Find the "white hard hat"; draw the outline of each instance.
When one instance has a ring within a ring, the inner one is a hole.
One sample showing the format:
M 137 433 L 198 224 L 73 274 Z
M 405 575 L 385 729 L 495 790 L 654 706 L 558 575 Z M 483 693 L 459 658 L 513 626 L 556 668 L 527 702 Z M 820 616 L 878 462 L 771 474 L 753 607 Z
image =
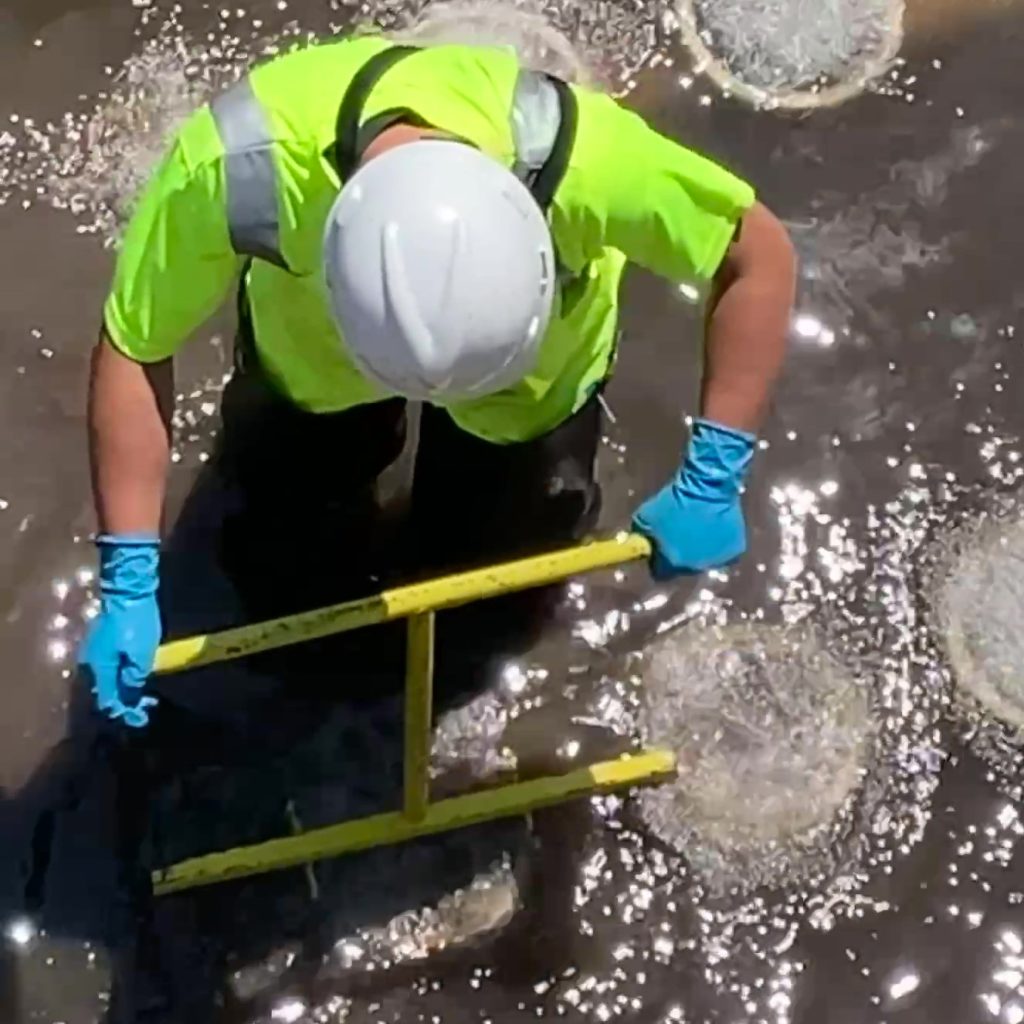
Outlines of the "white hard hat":
M 324 242 L 326 281 L 332 310 L 349 354 L 362 373 L 389 391 L 415 400 L 451 402 L 493 393 L 520 381 L 533 367 L 549 320 L 556 278 L 553 244 L 544 214 L 526 187 L 504 166 L 470 146 L 456 141 L 425 139 L 396 146 L 367 162 L 345 183 L 328 216 Z

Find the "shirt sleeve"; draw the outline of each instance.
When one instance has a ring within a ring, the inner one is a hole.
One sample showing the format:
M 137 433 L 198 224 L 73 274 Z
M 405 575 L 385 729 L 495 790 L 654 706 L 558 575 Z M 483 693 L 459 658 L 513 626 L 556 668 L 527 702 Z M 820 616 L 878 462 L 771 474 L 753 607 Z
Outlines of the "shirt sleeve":
M 153 362 L 172 356 L 221 305 L 242 262 L 232 249 L 227 223 L 222 148 L 209 109 L 203 108 L 185 124 L 139 197 L 118 252 L 113 283 L 104 308 L 105 328 L 116 347 L 129 357 L 140 362 Z
M 630 260 L 670 280 L 705 282 L 716 274 L 741 218 L 756 200 L 753 187 L 711 160 L 656 132 L 638 115 L 624 108 L 611 98 L 584 90 L 576 90 L 580 108 L 577 135 L 563 202 L 562 189 L 556 205 L 572 226 L 568 234 L 577 236 L 583 249 L 577 256 L 584 262 L 608 246 L 619 250 Z

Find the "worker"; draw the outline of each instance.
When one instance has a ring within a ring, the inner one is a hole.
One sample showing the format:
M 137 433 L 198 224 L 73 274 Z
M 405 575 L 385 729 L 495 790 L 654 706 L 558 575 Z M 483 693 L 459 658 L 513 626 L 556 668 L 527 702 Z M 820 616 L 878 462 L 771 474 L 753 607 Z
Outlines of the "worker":
M 412 503 L 433 527 L 507 553 L 573 542 L 593 528 L 599 501 L 595 467 L 601 430 L 601 393 L 616 360 L 618 288 L 627 261 L 704 290 L 708 307 L 699 409 L 678 472 L 635 511 L 634 527 L 653 541 L 652 571 L 661 579 L 726 566 L 747 546 L 741 496 L 768 399 L 783 361 L 794 294 L 795 258 L 786 230 L 743 179 L 657 132 L 606 93 L 525 68 L 511 48 L 461 45 L 407 46 L 371 35 L 309 46 L 266 61 L 186 120 L 138 200 L 121 246 L 92 363 L 88 417 L 98 532 L 100 608 L 79 656 L 100 712 L 133 728 L 147 725 L 157 700 L 146 686 L 162 634 L 158 593 L 162 510 L 171 443 L 172 359 L 238 283 L 239 324 L 234 373 L 222 399 L 222 457 L 254 528 L 235 532 L 235 562 L 329 582 L 360 541 L 350 534 L 347 555 L 329 555 L 330 541 L 347 532 L 347 501 L 365 492 L 403 449 L 408 401 L 422 404 Z

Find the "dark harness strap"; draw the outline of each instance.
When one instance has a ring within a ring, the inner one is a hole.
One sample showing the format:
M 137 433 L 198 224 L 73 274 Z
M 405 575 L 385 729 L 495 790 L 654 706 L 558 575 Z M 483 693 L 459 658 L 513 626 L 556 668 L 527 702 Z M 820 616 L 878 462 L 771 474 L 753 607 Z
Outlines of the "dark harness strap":
M 355 74 L 341 102 L 336 124 L 336 140 L 334 148 L 334 162 L 342 184 L 353 174 L 360 157 L 360 126 L 365 103 L 377 82 L 394 65 L 420 48 L 407 45 L 395 45 L 372 56 Z M 560 111 L 558 129 L 551 149 L 539 170 L 530 173 L 524 180 L 541 209 L 546 213 L 567 170 L 577 131 L 578 111 L 575 95 L 567 83 L 551 75 L 544 75 L 557 92 Z
M 366 62 L 354 76 L 342 100 L 337 117 L 334 149 L 335 165 L 342 183 L 348 180 L 357 165 L 359 157 L 359 129 L 364 105 L 377 82 L 391 67 L 417 50 L 417 47 L 396 45 L 377 53 Z
M 542 211 L 547 212 L 567 171 L 576 135 L 578 119 L 578 109 L 575 94 L 566 82 L 551 75 L 546 75 L 558 94 L 560 110 L 558 131 L 550 153 L 532 182 L 526 182 Z

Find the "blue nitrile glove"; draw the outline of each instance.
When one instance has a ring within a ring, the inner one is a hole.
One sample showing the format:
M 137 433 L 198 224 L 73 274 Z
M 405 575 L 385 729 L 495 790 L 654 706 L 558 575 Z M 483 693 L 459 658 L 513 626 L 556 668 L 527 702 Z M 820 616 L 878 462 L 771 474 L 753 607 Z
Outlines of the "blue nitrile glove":
M 121 720 L 129 727 L 142 728 L 149 723 L 148 709 L 158 704 L 156 699 L 141 692 L 151 671 L 162 633 L 162 627 L 157 599 L 159 556 L 159 540 L 154 535 L 139 535 L 104 536 L 97 538 L 100 560 L 100 610 L 84 642 L 79 659 L 80 665 L 89 675 L 98 710 L 111 720 Z
M 659 579 L 726 566 L 739 558 L 746 549 L 745 523 L 740 500 L 740 491 L 754 452 L 757 437 L 704 419 L 696 419 L 693 425 L 692 436 L 686 458 L 673 480 L 639 507 L 634 516 L 633 528 L 651 540 L 655 548 L 651 563 L 652 574 Z

